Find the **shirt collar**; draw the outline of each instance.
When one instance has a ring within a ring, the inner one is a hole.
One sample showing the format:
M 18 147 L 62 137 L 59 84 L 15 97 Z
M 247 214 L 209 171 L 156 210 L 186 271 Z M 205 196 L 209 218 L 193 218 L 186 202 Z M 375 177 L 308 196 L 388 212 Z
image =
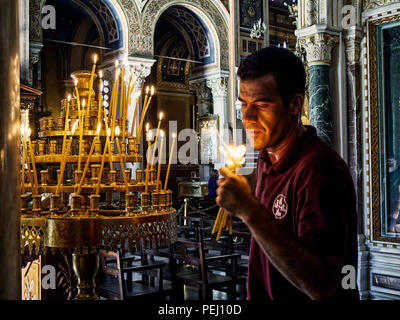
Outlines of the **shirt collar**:
M 260 153 L 260 158 L 264 163 L 265 167 L 265 171 L 267 174 L 271 174 L 274 172 L 282 172 L 288 168 L 297 160 L 299 155 L 304 148 L 309 142 L 313 138 L 317 136 L 315 127 L 305 125 L 306 131 L 302 135 L 296 144 L 283 155 L 281 159 L 272 165 L 266 147 Z

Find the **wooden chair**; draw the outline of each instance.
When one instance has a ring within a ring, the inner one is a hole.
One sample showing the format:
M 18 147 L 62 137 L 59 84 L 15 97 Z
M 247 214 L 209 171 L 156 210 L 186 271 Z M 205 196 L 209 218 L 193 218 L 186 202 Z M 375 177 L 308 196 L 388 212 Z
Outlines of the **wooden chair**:
M 180 260 L 193 267 L 187 268 L 186 273 L 181 273 L 176 275 L 178 283 L 182 289 L 183 285 L 195 287 L 199 289 L 199 298 L 203 300 L 212 299 L 212 290 L 218 290 L 227 292 L 230 298 L 234 298 L 238 296 L 236 289 L 236 285 L 241 283 L 237 277 L 236 268 L 236 260 L 241 256 L 238 254 L 232 254 L 212 256 L 206 257 L 202 237 L 200 237 L 200 241 L 188 241 L 182 239 L 178 241 L 181 247 L 181 255 Z M 217 274 L 208 269 L 208 265 L 216 261 L 230 261 L 229 266 L 231 266 L 231 270 L 224 275 Z M 190 249 L 196 249 L 194 251 Z
M 171 286 L 165 283 L 164 284 L 163 273 L 164 263 L 150 263 L 146 265 L 142 265 L 139 260 L 137 261 L 131 261 L 133 266 L 124 266 L 124 264 L 121 260 L 119 252 L 100 250 L 100 259 L 101 265 L 100 276 L 99 295 L 111 300 L 140 299 L 149 298 L 166 299 L 171 293 Z M 132 274 L 146 272 L 157 278 L 157 285 L 153 286 L 142 280 L 134 280 Z M 125 275 L 127 276 L 127 280 L 125 280 Z

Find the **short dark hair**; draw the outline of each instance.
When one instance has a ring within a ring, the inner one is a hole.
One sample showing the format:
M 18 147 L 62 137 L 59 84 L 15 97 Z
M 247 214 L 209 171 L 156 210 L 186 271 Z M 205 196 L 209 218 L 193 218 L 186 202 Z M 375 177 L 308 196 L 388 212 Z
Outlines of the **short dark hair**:
M 293 53 L 287 49 L 279 47 L 266 47 L 252 54 L 242 61 L 238 70 L 238 75 L 241 80 L 253 80 L 271 73 L 275 78 L 277 85 L 277 89 L 285 105 L 288 106 L 293 96 L 299 93 L 304 95 L 306 78 L 305 69 L 301 60 Z

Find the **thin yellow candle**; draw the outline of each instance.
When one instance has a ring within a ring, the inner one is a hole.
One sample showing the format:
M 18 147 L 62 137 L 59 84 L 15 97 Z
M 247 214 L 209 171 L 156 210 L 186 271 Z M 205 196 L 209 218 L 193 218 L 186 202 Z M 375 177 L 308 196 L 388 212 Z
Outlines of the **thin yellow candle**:
M 160 180 L 161 166 L 163 151 L 164 136 L 164 132 L 161 130 L 160 134 L 161 136 L 160 146 L 160 150 L 158 158 L 158 169 L 156 183 L 156 191 L 158 194 L 159 190 Z
M 146 85 L 146 90 L 145 97 L 143 105 L 143 110 L 144 110 L 146 105 L 147 105 L 149 90 L 150 90 L 148 85 L 147 87 Z
M 125 78 L 125 67 L 123 67 L 122 70 L 121 82 L 120 95 L 120 103 L 119 114 L 119 118 L 122 118 L 123 114 L 124 98 L 124 94 Z
M 89 86 L 88 106 L 87 111 L 87 115 L 89 116 L 90 114 L 91 100 L 92 91 L 93 87 L 94 75 L 96 67 L 97 59 L 97 54 L 95 54 L 93 58 L 93 62 L 94 62 L 92 69 L 90 81 Z
M 123 157 L 121 151 L 119 140 L 120 130 L 118 125 L 115 130 L 116 130 L 115 134 L 116 136 L 116 140 L 118 151 L 120 161 L 121 169 L 124 181 L 126 192 L 127 194 L 129 191 L 128 184 L 125 172 L 124 162 L 123 161 Z
M 32 163 L 32 167 L 34 176 L 33 178 L 36 194 L 38 194 L 38 185 L 36 169 L 34 153 L 33 150 L 30 137 L 31 133 L 31 131 L 29 127 L 28 129 L 28 141 L 30 152 L 31 159 Z
M 145 100 L 144 107 L 142 113 L 141 119 L 139 127 L 139 132 L 137 138 L 140 140 L 142 128 L 144 119 L 147 112 L 148 107 L 151 100 L 151 98 L 150 97 L 150 101 L 146 99 Z M 154 87 L 152 87 L 152 95 L 154 92 Z M 146 92 L 146 96 L 147 98 L 147 93 L 149 92 Z M 148 87 L 147 88 L 148 90 Z
M 132 123 L 131 132 L 131 136 L 133 136 L 135 126 L 135 122 L 137 123 L 136 128 L 136 136 L 137 138 L 138 130 L 138 116 L 137 118 L 138 112 L 138 108 L 141 96 L 140 91 L 136 99 L 136 104 L 133 118 Z
M 33 178 L 31 173 L 31 169 L 29 161 L 29 156 L 27 148 L 26 135 L 25 137 L 26 132 L 26 128 L 24 131 L 25 131 L 24 136 L 22 142 L 23 140 L 23 148 L 24 152 L 26 155 L 26 162 L 28 171 L 28 175 L 29 181 L 31 185 L 32 189 L 32 193 L 33 195 L 37 194 L 35 189 L 34 187 Z
M 173 139 L 172 146 L 170 150 L 170 156 L 167 170 L 165 183 L 164 186 L 164 191 L 168 190 L 167 189 L 169 176 L 171 164 L 172 163 L 172 159 L 176 137 L 175 133 L 172 134 Z
M 151 164 L 151 170 L 152 170 L 154 166 L 155 154 L 156 149 L 158 140 L 158 138 L 160 131 L 161 124 L 163 117 L 163 112 L 161 112 L 159 118 L 158 126 L 157 129 L 155 138 L 155 142 L 153 152 Z
M 111 151 L 110 142 L 111 130 L 108 126 L 106 110 L 104 107 L 104 113 L 106 128 L 107 134 L 106 145 L 108 145 L 108 155 L 110 167 L 110 170 L 113 170 L 113 165 Z
M 65 150 L 66 139 L 68 126 L 69 116 L 69 111 L 70 105 L 71 95 L 68 95 L 67 102 L 67 106 L 65 120 L 64 132 L 63 141 L 61 156 L 63 157 Z M 61 166 L 61 163 L 60 164 Z
M 149 157 L 148 157 L 147 158 L 146 174 L 145 189 L 145 193 L 149 192 L 148 191 L 149 171 L 149 167 L 150 169 L 149 163 L 150 165 Z M 148 131 L 147 137 L 148 141 L 148 150 L 147 152 L 148 156 L 151 154 L 151 131 Z
M 112 123 L 111 132 L 112 136 L 111 137 L 111 141 L 114 141 L 115 128 L 117 115 L 118 96 L 119 88 L 119 80 L 118 82 L 119 76 L 119 70 L 118 68 L 117 73 L 116 87 L 115 89 L 113 103 L 113 112 L 111 117 Z
M 26 155 L 24 146 L 23 146 L 22 151 L 22 168 L 21 185 L 21 194 L 25 194 L 25 157 Z M 21 125 L 21 136 L 22 140 L 24 139 L 25 131 L 25 127 L 23 123 Z M 20 142 L 22 142 L 22 146 L 23 145 L 23 141 Z
M 119 67 L 118 69 L 119 63 L 117 59 L 115 62 L 115 73 L 113 87 L 110 100 L 110 112 L 109 117 L 110 121 L 110 125 L 112 128 L 112 119 L 114 115 L 115 94 L 117 87 L 117 79 L 119 75 Z
M 103 99 L 103 91 L 104 87 L 102 77 L 103 79 L 103 73 L 100 69 L 99 74 L 100 82 L 99 87 L 98 100 L 99 98 L 98 109 L 98 122 L 102 121 L 101 120 L 101 115 Z
M 59 193 L 60 188 L 63 182 L 64 175 L 67 159 L 67 157 L 70 151 L 73 140 L 73 137 L 76 129 L 78 125 L 78 120 L 76 120 L 71 130 L 71 134 L 67 147 L 65 151 L 62 155 L 62 160 L 60 170 L 60 174 L 58 182 L 56 191 L 56 195 L 60 194 Z
M 78 171 L 82 170 L 81 169 L 81 159 L 82 155 L 83 131 L 84 113 L 85 102 L 85 98 L 82 102 L 82 109 L 80 112 L 80 118 L 79 122 L 80 128 L 79 147 L 78 164 Z
M 90 160 L 95 148 L 95 144 L 96 144 L 99 137 L 101 127 L 101 123 L 98 123 L 97 130 L 97 134 L 92 143 L 91 149 L 88 156 L 81 179 L 79 184 L 77 193 L 79 196 L 82 188 L 83 182 L 85 178 L 90 162 Z
M 104 168 L 105 160 L 105 159 L 109 145 L 107 142 L 108 140 L 108 138 L 107 138 L 104 149 L 102 157 L 102 161 L 101 163 L 100 170 L 98 178 L 97 186 L 96 191 L 96 195 L 99 194 L 100 190 L 102 176 Z M 110 133 L 108 128 L 107 133 L 107 134 L 109 138 Z M 111 163 L 110 166 L 111 168 Z

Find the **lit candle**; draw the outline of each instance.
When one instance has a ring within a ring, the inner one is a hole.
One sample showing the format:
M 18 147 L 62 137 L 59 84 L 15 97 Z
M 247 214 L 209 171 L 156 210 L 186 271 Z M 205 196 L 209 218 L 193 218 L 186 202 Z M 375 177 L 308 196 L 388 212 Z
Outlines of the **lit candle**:
M 32 164 L 33 172 L 34 176 L 33 177 L 35 192 L 35 194 L 38 194 L 38 185 L 36 169 L 35 161 L 34 150 L 33 150 L 30 137 L 31 133 L 31 129 L 29 127 L 28 130 L 28 135 L 27 133 L 28 138 L 28 142 Z
M 111 132 L 112 130 L 112 135 L 111 140 L 114 141 L 115 127 L 116 120 L 117 116 L 118 94 L 119 90 L 119 77 L 120 71 L 121 70 L 117 69 L 116 78 L 116 82 L 114 82 L 114 86 L 113 89 L 114 93 L 114 97 L 112 101 L 112 113 L 111 117 L 112 125 Z M 115 88 L 115 92 L 114 90 Z
M 161 136 L 160 146 L 160 150 L 158 158 L 158 169 L 156 183 L 156 191 L 158 194 L 159 190 L 160 180 L 161 167 L 163 151 L 164 136 L 164 132 L 161 130 L 160 134 Z
M 69 114 L 69 109 L 70 105 L 71 95 L 68 95 L 67 102 L 67 106 L 65 120 L 64 132 L 62 148 L 61 156 L 63 156 L 63 155 L 65 151 L 66 138 L 67 134 Z M 61 166 L 61 163 L 60 164 Z
M 173 139 L 172 146 L 170 150 L 170 156 L 167 170 L 165 183 L 164 186 L 164 191 L 168 190 L 167 189 L 169 176 L 171 164 L 172 162 L 172 158 L 174 150 L 174 146 L 176 138 L 176 134 L 174 132 L 172 135 Z
M 106 144 L 108 147 L 108 155 L 110 167 L 110 170 L 113 170 L 113 165 L 111 152 L 110 139 L 111 134 L 111 130 L 108 126 L 106 110 L 104 107 L 104 114 L 106 127 L 107 135 Z
M 128 184 L 125 172 L 125 169 L 123 161 L 123 157 L 121 151 L 119 140 L 120 130 L 118 125 L 115 130 L 116 130 L 115 134 L 116 136 L 116 140 L 119 156 L 121 168 L 122 173 L 124 181 L 126 192 L 127 194 L 129 191 Z
M 93 58 L 93 62 L 94 62 L 92 69 L 90 81 L 89 85 L 89 89 L 88 104 L 87 115 L 90 116 L 91 99 L 92 91 L 93 87 L 94 75 L 96 67 L 97 59 L 97 54 L 95 54 Z
M 79 122 L 80 121 L 76 120 L 71 130 L 71 134 L 67 147 L 65 151 L 62 155 L 61 165 L 60 170 L 60 174 L 58 182 L 56 191 L 56 195 L 59 195 L 59 190 L 62 184 L 65 170 L 67 159 L 67 157 L 70 151 L 73 139 L 74 134 Z
M 141 135 L 142 127 L 145 116 L 147 112 L 147 110 L 150 104 L 152 97 L 154 93 L 154 87 L 152 87 L 150 100 L 145 99 L 144 108 L 143 110 L 140 124 L 139 129 L 138 139 L 140 139 Z M 147 98 L 148 90 L 148 86 L 146 92 L 146 96 Z
M 150 165 L 149 167 L 150 161 L 149 156 L 151 153 L 151 140 L 152 136 L 151 135 L 151 131 L 148 131 L 147 136 L 148 145 L 147 156 L 146 176 L 145 187 L 145 193 L 149 192 L 148 191 L 148 187 L 149 173 L 150 169 L 149 171 Z
M 158 139 L 158 138 L 160 131 L 161 124 L 163 117 L 163 112 L 160 112 L 159 120 L 157 129 L 156 134 L 154 147 L 153 152 L 151 164 L 151 170 L 153 169 L 154 165 L 155 153 L 157 145 Z
M 78 162 L 78 171 L 82 170 L 81 169 L 81 162 L 82 152 L 83 134 L 83 128 L 84 116 L 85 98 L 82 102 L 82 109 L 80 113 L 80 118 L 79 122 L 80 128 L 79 149 Z
M 103 73 L 100 69 L 99 74 L 100 81 L 98 97 L 99 101 L 98 106 L 98 122 L 102 121 L 101 120 L 102 103 L 103 99 L 103 91 L 104 87 L 102 77 L 103 79 Z
M 99 138 L 99 136 L 101 128 L 101 123 L 98 123 L 97 130 L 97 134 L 94 139 L 92 143 L 91 149 L 88 156 L 81 179 L 79 184 L 77 193 L 79 196 L 82 188 L 83 182 L 85 178 L 90 162 L 91 157 L 94 151 L 96 142 Z

